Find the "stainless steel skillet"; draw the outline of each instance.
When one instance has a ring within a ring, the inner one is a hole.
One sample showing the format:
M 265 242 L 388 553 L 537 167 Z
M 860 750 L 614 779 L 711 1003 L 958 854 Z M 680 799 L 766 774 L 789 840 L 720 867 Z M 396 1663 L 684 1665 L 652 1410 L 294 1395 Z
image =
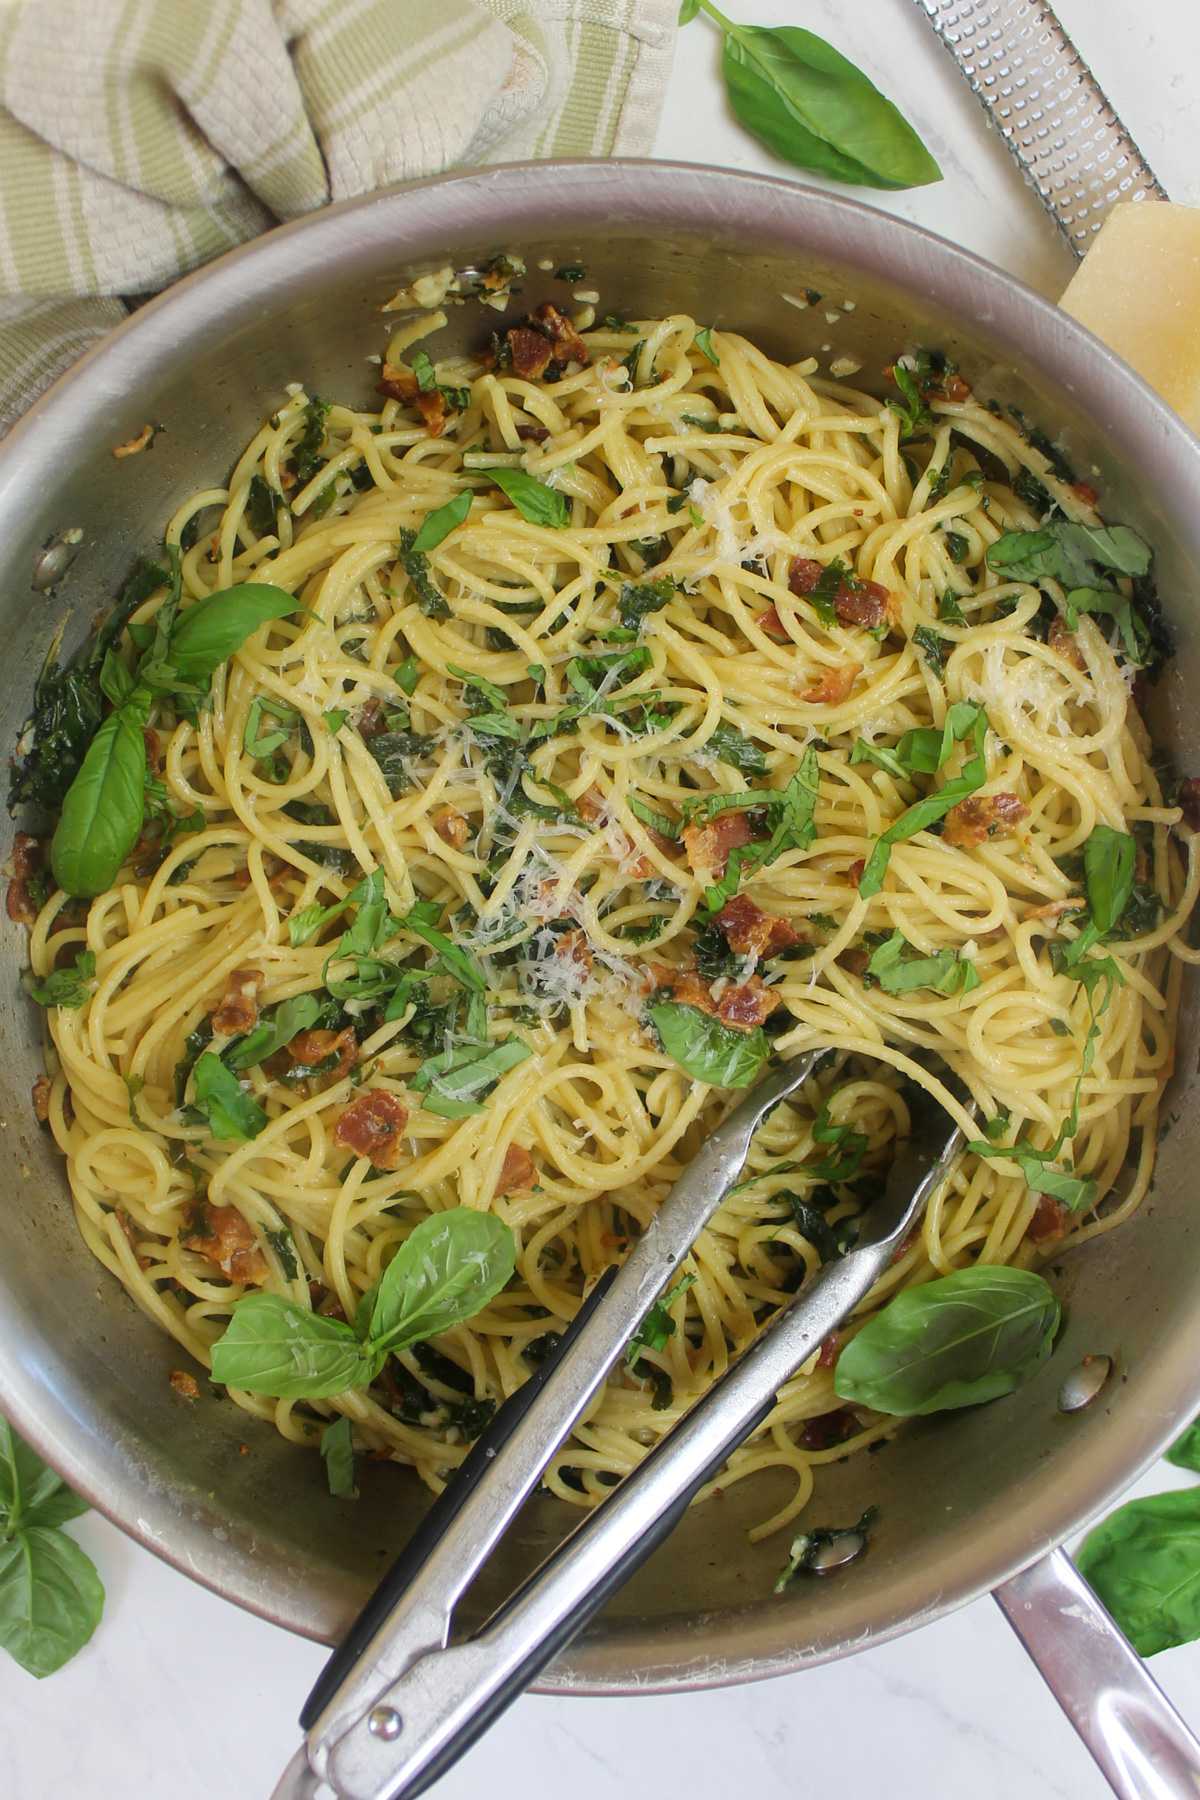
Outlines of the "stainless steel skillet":
M 290 380 L 367 404 L 385 334 L 378 308 L 410 274 L 512 248 L 528 263 L 521 307 L 564 295 L 538 261 L 584 260 L 605 310 L 629 316 L 679 308 L 751 337 L 782 358 L 857 359 L 865 386 L 902 345 L 940 344 L 984 394 L 1015 405 L 1058 437 L 1113 519 L 1125 519 L 1154 541 L 1162 598 L 1181 650 L 1151 699 L 1154 734 L 1184 773 L 1200 770 L 1195 596 L 1200 565 L 1200 445 L 1134 375 L 1081 328 L 1000 272 L 893 218 L 795 184 L 673 165 L 598 162 L 498 168 L 364 198 L 278 231 L 208 268 L 141 310 L 45 398 L 0 449 L 0 607 L 8 681 L 0 695 L 0 733 L 13 742 L 46 647 L 67 609 L 77 638 L 184 496 L 230 464 Z M 921 1422 L 879 1456 L 822 1470 L 813 1522 L 845 1521 L 876 1501 L 883 1516 L 869 1556 L 804 1594 L 772 1595 L 778 1547 L 748 1544 L 745 1528 L 774 1502 L 770 1482 L 694 1511 L 539 1683 L 576 1692 L 651 1691 L 773 1675 L 883 1640 L 998 1586 L 1107 1506 L 1200 1407 L 1200 1273 L 1195 1217 L 1197 1019 L 1186 1003 L 1154 1193 L 1123 1228 L 1048 1266 L 1066 1321 L 1055 1359 L 1026 1390 L 975 1415 Z M 179 1352 L 123 1300 L 79 1243 L 60 1161 L 31 1125 L 28 1096 L 39 1052 L 16 982 L 19 945 L 13 933 L 0 1011 L 0 1404 L 71 1482 L 144 1543 L 239 1603 L 326 1642 L 340 1638 L 425 1509 L 426 1497 L 403 1469 L 372 1465 L 356 1506 L 331 1500 L 316 1462 L 208 1394 L 185 1410 L 168 1385 Z M 460 1613 L 473 1630 L 574 1522 L 542 1496 L 528 1504 Z M 1094 1406 L 1068 1418 L 1056 1406 L 1063 1375 L 1090 1353 L 1113 1356 L 1116 1374 Z M 80 530 L 68 581 L 49 597 L 29 584 L 47 538 Z M 472 301 L 451 311 L 446 343 L 477 344 L 497 321 Z M 151 420 L 162 426 L 149 453 L 117 463 L 109 452 Z M 812 287 L 834 310 L 790 303 Z

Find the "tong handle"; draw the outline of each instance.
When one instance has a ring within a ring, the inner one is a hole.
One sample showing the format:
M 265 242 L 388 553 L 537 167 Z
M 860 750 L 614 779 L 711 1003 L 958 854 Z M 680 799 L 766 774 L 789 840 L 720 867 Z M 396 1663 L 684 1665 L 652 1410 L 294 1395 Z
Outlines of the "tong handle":
M 342 1800 L 409 1800 L 439 1778 L 592 1617 L 674 1528 L 697 1491 L 743 1439 L 770 1415 L 779 1389 L 868 1294 L 963 1141 L 956 1129 L 934 1155 L 916 1153 L 897 1160 L 914 1178 L 903 1197 L 894 1187 L 865 1215 L 859 1247 L 820 1271 L 605 1501 L 566 1540 L 475 1638 L 422 1656 L 386 1691 L 376 1694 L 374 1708 L 331 1747 L 326 1777 Z

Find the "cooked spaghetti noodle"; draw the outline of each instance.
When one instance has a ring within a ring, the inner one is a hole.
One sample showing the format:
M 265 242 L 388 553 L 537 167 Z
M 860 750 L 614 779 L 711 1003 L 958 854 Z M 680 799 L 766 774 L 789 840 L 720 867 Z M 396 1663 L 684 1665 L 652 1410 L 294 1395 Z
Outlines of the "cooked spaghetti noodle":
M 248 579 L 282 586 L 307 610 L 260 628 L 215 676 L 209 710 L 155 716 L 169 806 L 204 829 L 138 847 L 117 882 L 82 911 L 56 891 L 32 926 L 31 966 L 40 978 L 90 948 L 96 977 L 83 1006 L 49 1008 L 53 1080 L 47 1106 L 87 1244 L 147 1313 L 203 1366 L 239 1295 L 258 1286 L 347 1319 L 413 1227 L 448 1206 L 492 1209 L 516 1235 L 517 1275 L 481 1313 L 427 1346 L 404 1351 L 373 1386 L 311 1403 L 231 1396 L 294 1441 L 316 1443 L 327 1420 L 348 1414 L 359 1443 L 444 1484 L 492 1406 L 519 1387 L 606 1265 L 618 1260 L 737 1095 L 689 1075 L 663 1046 L 645 1009 L 652 995 L 786 1057 L 817 1045 L 834 1052 L 825 1069 L 759 1131 L 743 1180 L 698 1239 L 655 1342 L 642 1343 L 547 1470 L 548 1487 L 577 1505 L 600 1499 L 840 1241 L 907 1124 L 911 1083 L 931 1091 L 971 1133 L 1047 1151 L 1077 1104 L 1069 1167 L 1090 1201 L 1075 1211 L 1027 1184 L 1028 1161 L 966 1153 L 870 1301 L 976 1261 L 1024 1265 L 1122 1222 L 1146 1193 L 1171 1045 L 1197 862 L 1180 851 L 1111 619 L 1047 620 L 1043 592 L 987 566 L 988 546 L 1039 523 L 1038 483 L 1059 517 L 1097 525 L 1092 497 L 960 381 L 927 381 L 925 430 L 870 395 L 770 360 L 749 341 L 674 318 L 601 331 L 550 381 L 458 360 L 434 371 L 456 409 L 446 421 L 390 397 L 378 413 L 315 406 L 299 389 L 257 434 L 224 487 L 199 492 L 171 519 L 166 540 L 182 553 L 183 604 Z M 268 1123 L 252 1140 L 217 1140 L 189 1101 L 189 1055 L 240 992 L 251 1014 L 353 974 L 335 955 L 350 911 L 293 945 L 289 920 L 339 901 L 378 868 L 396 919 L 422 900 L 486 984 L 486 1042 L 520 1041 L 530 1050 L 461 1118 L 427 1110 L 411 1083 L 423 1064 L 462 1041 L 468 995 L 430 939 L 401 926 L 378 954 L 419 976 L 398 1017 L 345 986 L 331 1024 L 241 1076 Z M 796 1478 L 773 1531 L 804 1507 L 816 1467 L 892 1432 L 895 1420 L 839 1406 L 826 1353 L 789 1381 L 766 1425 L 732 1457 L 722 1483 L 777 1465 Z M 1105 1003 L 1051 952 L 1078 937 L 1084 904 L 1072 865 L 1098 824 L 1138 837 L 1138 930 L 1103 947 L 1116 968 Z M 857 886 L 881 832 L 963 767 L 972 745 L 958 739 L 931 778 L 854 748 L 895 749 L 914 728 L 943 728 L 954 705 L 985 709 L 986 781 L 967 806 L 894 845 L 879 892 Z M 773 815 L 705 798 L 783 793 L 812 745 L 819 774 L 811 842 L 799 836 L 753 868 Z M 374 1166 L 337 1124 L 365 1093 L 392 1095 L 404 1114 L 402 1153 Z M 566 503 L 566 523 L 530 521 L 492 478 L 520 469 Z M 467 491 L 470 513 L 423 557 L 407 532 Z M 736 907 L 714 925 L 710 901 L 733 846 L 752 862 Z M 921 959 L 950 980 L 904 987 L 871 973 L 886 943 L 894 966 Z M 934 1073 L 938 1056 L 969 1087 L 980 1112 L 973 1122 Z M 163 588 L 133 613 L 134 627 L 154 620 Z

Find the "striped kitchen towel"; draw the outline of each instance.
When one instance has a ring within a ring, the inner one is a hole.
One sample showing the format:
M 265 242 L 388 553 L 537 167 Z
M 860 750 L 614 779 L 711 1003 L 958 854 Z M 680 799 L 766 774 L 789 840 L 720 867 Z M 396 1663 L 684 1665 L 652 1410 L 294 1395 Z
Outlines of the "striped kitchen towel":
M 154 293 L 181 275 L 276 223 L 383 185 L 477 163 L 550 156 L 647 155 L 651 150 L 673 52 L 678 0 L 8 0 L 0 6 L 0 432 L 127 310 L 121 297 Z

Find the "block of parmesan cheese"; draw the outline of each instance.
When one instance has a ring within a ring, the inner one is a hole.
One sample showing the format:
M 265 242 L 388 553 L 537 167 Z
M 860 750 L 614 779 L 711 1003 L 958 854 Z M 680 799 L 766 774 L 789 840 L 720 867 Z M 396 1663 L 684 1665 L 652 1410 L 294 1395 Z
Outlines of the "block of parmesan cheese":
M 1140 201 L 1118 205 L 1110 214 L 1061 299 L 1060 305 L 1117 352 L 1200 434 L 1200 209 L 1164 202 Z

